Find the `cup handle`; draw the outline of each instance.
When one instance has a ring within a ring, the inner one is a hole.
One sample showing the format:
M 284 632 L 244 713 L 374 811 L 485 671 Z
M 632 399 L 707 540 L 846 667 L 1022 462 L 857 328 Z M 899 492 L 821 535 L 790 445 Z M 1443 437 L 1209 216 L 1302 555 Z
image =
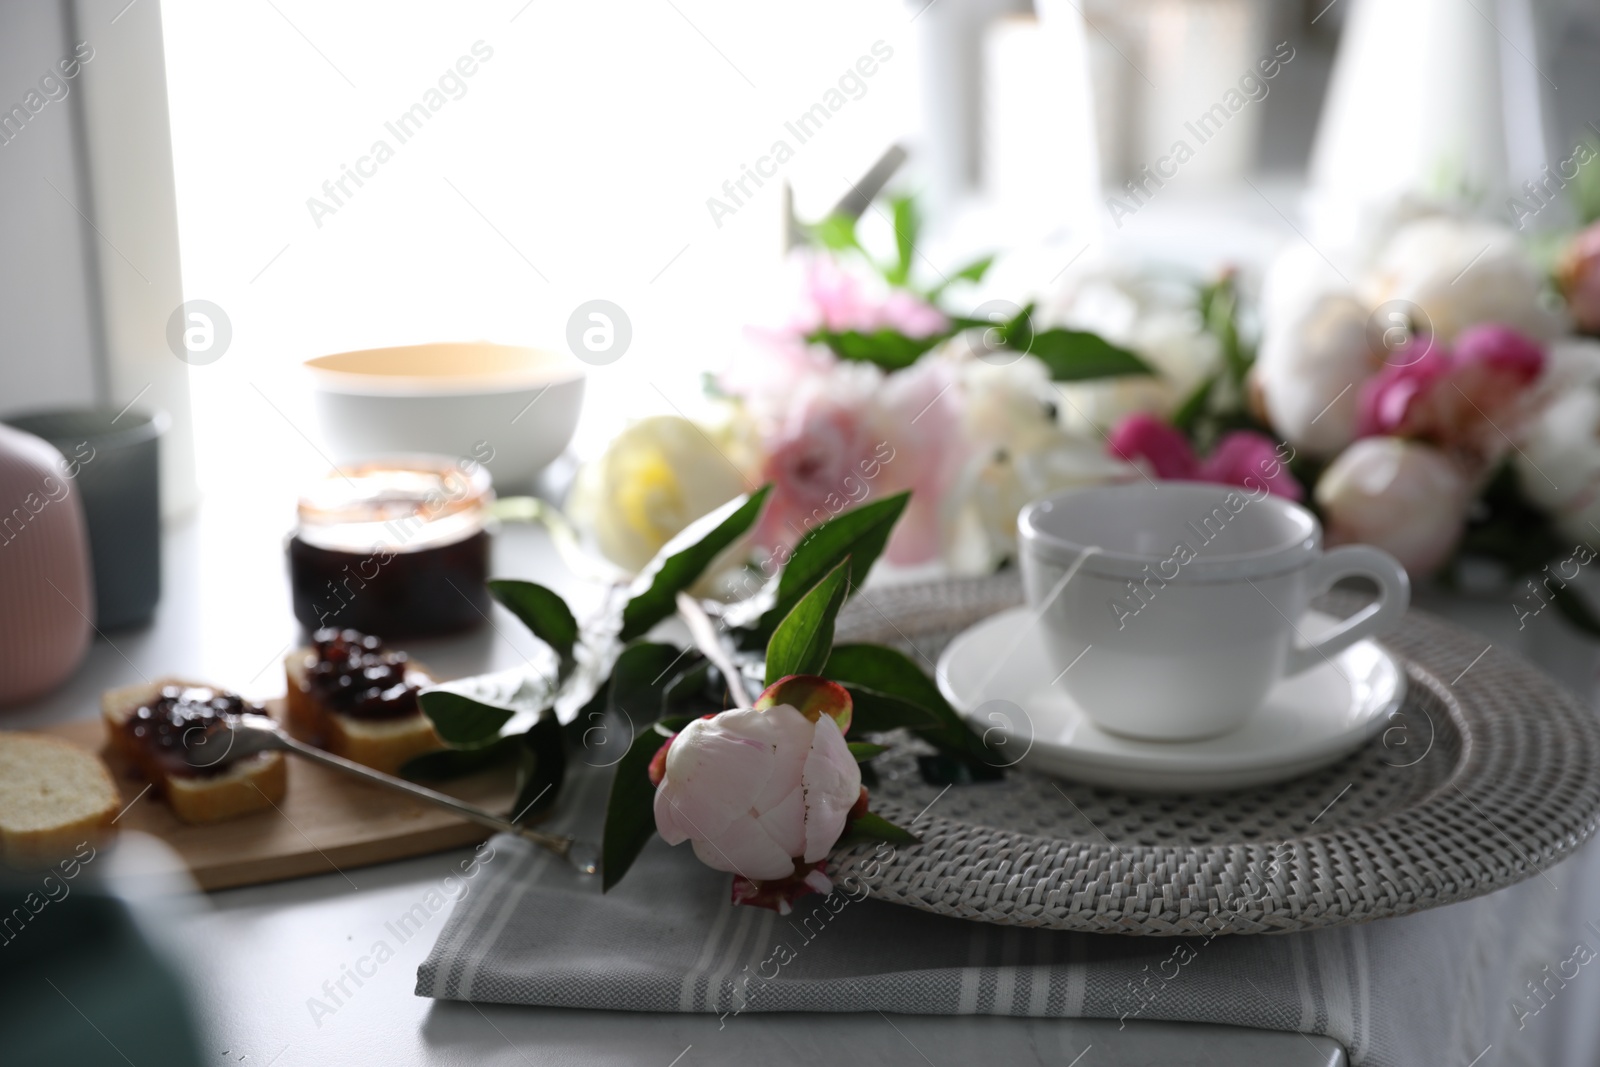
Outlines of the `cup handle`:
M 1410 587 L 1407 573 L 1397 560 L 1386 552 L 1368 545 L 1346 545 L 1324 553 L 1314 565 L 1310 581 L 1310 595 L 1314 597 L 1326 592 L 1341 578 L 1356 576 L 1368 577 L 1380 587 L 1378 599 L 1309 646 L 1290 646 L 1285 675 L 1294 675 L 1321 664 L 1358 641 L 1384 628 L 1401 617 L 1408 606 Z

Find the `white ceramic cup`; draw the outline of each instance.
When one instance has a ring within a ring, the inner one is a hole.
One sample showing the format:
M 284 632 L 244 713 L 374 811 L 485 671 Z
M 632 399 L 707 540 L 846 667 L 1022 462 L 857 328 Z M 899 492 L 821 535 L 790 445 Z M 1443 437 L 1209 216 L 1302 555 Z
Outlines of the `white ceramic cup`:
M 1401 617 L 1409 601 L 1409 582 L 1403 567 L 1384 551 L 1361 544 L 1322 551 L 1322 527 L 1311 512 L 1260 487 L 1255 490 L 1203 483 L 1169 482 L 1096 487 L 1071 491 L 1027 505 L 1019 517 L 1022 569 L 1027 596 L 1046 638 L 1060 685 L 1088 717 L 1105 730 L 1140 739 L 1178 741 L 1217 736 L 1243 724 L 1279 679 L 1327 662 L 1350 644 L 1386 628 Z M 1379 599 L 1312 644 L 1298 632 L 1310 600 L 1346 577 L 1365 577 L 1378 584 Z

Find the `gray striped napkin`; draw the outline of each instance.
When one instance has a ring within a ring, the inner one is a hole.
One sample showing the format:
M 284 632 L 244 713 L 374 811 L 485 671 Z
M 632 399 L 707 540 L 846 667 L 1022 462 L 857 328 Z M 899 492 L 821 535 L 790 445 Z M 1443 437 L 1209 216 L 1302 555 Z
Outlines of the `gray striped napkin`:
M 724 1027 L 745 1013 L 777 1011 L 863 1011 L 1196 1021 L 1330 1035 L 1347 1047 L 1355 1064 L 1398 1065 L 1471 1062 L 1490 1043 L 1502 1046 L 1516 1031 L 1517 976 L 1570 954 L 1530 932 L 1541 914 L 1538 878 L 1485 898 L 1366 925 L 1279 936 L 1166 939 L 1073 934 L 1002 927 L 941 917 L 843 892 L 804 899 L 791 916 L 729 903 L 729 876 L 701 866 L 689 850 L 653 840 L 620 886 L 602 897 L 597 882 L 516 837 L 493 838 L 494 855 L 461 898 L 418 974 L 417 995 L 442 999 L 611 1010 L 715 1013 Z M 597 841 L 610 773 L 579 768 L 555 827 Z

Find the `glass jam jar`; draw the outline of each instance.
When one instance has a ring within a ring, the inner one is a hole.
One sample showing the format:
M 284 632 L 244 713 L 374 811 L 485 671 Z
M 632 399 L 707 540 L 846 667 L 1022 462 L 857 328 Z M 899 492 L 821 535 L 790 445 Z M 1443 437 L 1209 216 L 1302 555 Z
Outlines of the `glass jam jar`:
M 325 627 L 351 628 L 387 639 L 441 635 L 473 628 L 485 622 L 491 606 L 487 588 L 492 529 L 491 508 L 494 498 L 487 470 L 475 462 L 436 456 L 410 456 L 372 461 L 329 473 L 300 496 L 297 527 L 286 543 L 295 616 L 309 632 Z

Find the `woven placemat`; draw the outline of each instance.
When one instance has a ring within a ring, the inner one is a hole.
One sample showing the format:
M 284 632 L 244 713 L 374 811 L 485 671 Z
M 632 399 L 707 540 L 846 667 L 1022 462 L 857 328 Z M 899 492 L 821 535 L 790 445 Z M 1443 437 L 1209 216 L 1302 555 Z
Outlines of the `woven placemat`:
M 1335 765 L 1292 781 L 1238 792 L 1155 796 L 1094 787 L 1030 771 L 1026 757 L 1000 781 L 940 787 L 927 784 L 917 769 L 920 742 L 902 740 L 879 760 L 873 807 L 901 825 L 914 825 L 921 843 L 892 850 L 863 846 L 836 856 L 835 874 L 857 873 L 876 898 L 962 919 L 1075 931 L 1159 936 L 1287 932 L 1392 917 L 1469 898 L 1542 874 L 1593 834 L 1600 805 L 1600 724 L 1558 685 L 1516 656 L 1426 613 L 1412 611 L 1382 643 L 1405 662 L 1410 685 L 1403 707 L 1380 737 Z M 840 619 L 838 640 L 890 643 L 908 652 L 930 672 L 944 646 L 966 626 L 1022 600 L 1016 576 L 928 581 L 873 589 L 852 601 Z M 1337 593 L 1317 604 L 1338 616 L 1354 612 L 1362 598 Z

